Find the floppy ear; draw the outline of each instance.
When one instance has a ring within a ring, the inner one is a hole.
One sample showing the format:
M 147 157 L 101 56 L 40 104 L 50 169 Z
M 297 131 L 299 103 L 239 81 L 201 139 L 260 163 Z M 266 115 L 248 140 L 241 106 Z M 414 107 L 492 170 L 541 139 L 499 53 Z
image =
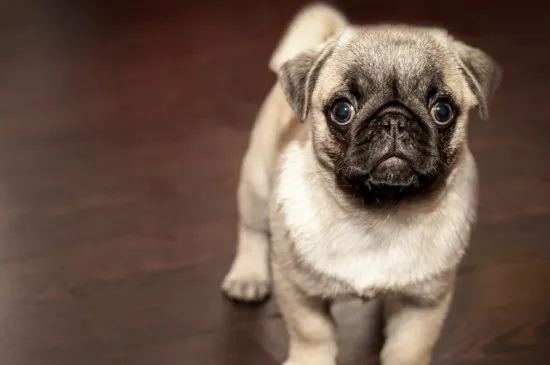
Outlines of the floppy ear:
M 470 46 L 462 42 L 454 40 L 454 43 L 456 47 L 461 68 L 465 75 L 470 87 L 477 99 L 477 105 L 481 119 L 486 120 L 489 116 L 489 105 L 500 83 L 502 75 L 502 69 L 493 59 L 484 52 L 479 49 Z
M 334 46 L 332 42 L 318 46 L 318 47 L 301 52 L 281 65 L 278 74 L 278 79 L 288 102 L 299 119 L 303 122 L 306 120 L 310 105 L 310 99 L 317 82 L 318 77 L 321 69 L 327 59 L 331 54 Z

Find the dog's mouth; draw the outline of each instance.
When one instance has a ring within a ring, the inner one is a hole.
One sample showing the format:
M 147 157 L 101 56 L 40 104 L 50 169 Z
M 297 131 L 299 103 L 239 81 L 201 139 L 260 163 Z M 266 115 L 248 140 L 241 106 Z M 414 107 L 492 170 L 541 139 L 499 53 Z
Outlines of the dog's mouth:
M 375 167 L 369 175 L 368 182 L 370 184 L 388 186 L 407 186 L 413 183 L 414 179 L 415 173 L 410 163 L 404 158 L 396 156 L 390 156 L 380 161 Z
M 373 168 L 369 171 L 361 171 L 361 169 L 350 169 L 351 173 L 337 176 L 340 182 L 340 187 L 354 198 L 360 198 L 361 203 L 379 203 L 397 200 L 415 193 L 419 183 L 419 177 L 412 164 L 406 157 L 392 154 L 383 157 L 378 160 Z
M 408 161 L 400 157 L 396 156 L 392 156 L 385 159 L 383 159 L 377 164 L 373 170 L 373 174 L 385 173 L 389 171 L 398 170 L 410 170 L 412 173 L 412 169 Z
M 358 197 L 361 204 L 383 204 L 401 201 L 405 199 L 413 199 L 423 196 L 439 186 L 437 183 L 444 175 L 430 165 L 431 161 L 423 156 L 411 156 L 401 151 L 383 151 L 387 153 L 377 153 L 373 151 L 368 155 L 362 155 L 364 159 L 349 157 L 336 172 L 336 181 L 340 189 L 354 200 Z

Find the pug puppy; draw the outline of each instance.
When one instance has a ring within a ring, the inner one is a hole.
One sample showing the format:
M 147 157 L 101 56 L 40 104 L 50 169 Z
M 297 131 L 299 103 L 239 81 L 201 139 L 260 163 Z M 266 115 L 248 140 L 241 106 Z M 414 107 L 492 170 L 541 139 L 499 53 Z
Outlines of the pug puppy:
M 385 342 L 381 355 L 382 365 L 425 365 L 429 364 L 451 301 L 456 272 L 468 246 L 477 211 L 477 170 L 467 140 L 468 113 L 476 107 L 482 119 L 488 117 L 489 104 L 500 81 L 501 69 L 485 52 L 459 41 L 442 29 L 401 25 L 358 26 L 350 24 L 338 10 L 322 4 L 315 4 L 304 9 L 295 17 L 268 65 L 279 77 L 262 106 L 251 134 L 249 146 L 244 158 L 238 190 L 239 223 L 237 255 L 221 287 L 227 296 L 236 300 L 254 302 L 265 300 L 273 288 L 291 340 L 286 365 L 335 365 L 337 355 L 336 328 L 329 306 L 340 297 L 349 296 L 366 299 L 381 298 L 384 304 L 385 322 Z

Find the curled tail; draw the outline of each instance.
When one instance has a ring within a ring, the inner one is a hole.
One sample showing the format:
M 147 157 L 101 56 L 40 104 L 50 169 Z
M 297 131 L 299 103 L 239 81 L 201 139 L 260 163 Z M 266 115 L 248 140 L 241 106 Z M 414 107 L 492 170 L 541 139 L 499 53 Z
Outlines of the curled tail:
M 290 59 L 305 49 L 312 48 L 324 42 L 337 33 L 347 24 L 347 20 L 343 14 L 334 8 L 324 3 L 315 3 L 305 7 L 295 15 L 275 50 L 269 62 L 269 69 L 276 73 L 283 63 Z

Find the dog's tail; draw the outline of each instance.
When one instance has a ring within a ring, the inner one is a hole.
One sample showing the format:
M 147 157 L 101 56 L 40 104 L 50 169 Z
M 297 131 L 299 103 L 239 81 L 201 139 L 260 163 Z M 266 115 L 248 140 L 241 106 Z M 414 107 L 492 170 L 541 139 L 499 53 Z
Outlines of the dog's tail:
M 269 69 L 276 73 L 283 63 L 290 59 L 305 49 L 312 48 L 322 43 L 339 32 L 347 23 L 346 17 L 340 12 L 334 8 L 324 3 L 315 3 L 305 7 L 295 15 L 274 52 L 269 62 Z

